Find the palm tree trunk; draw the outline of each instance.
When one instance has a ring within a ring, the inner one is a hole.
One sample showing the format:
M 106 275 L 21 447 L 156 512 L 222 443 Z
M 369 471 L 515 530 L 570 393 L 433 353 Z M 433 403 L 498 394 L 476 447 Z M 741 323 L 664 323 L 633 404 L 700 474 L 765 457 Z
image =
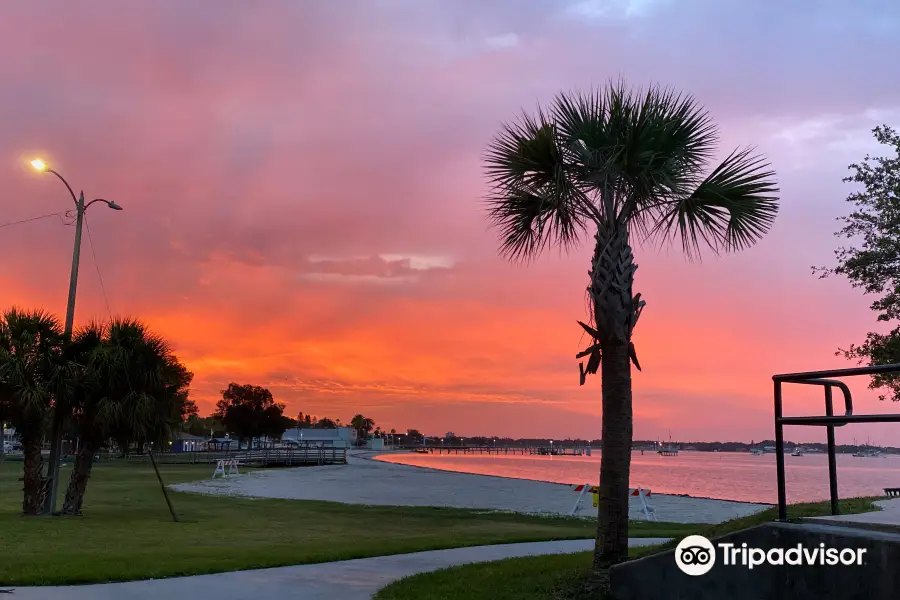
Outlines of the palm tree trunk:
M 627 559 L 628 551 L 629 482 L 632 436 L 633 432 L 631 373 L 629 345 L 621 342 L 611 342 L 603 346 L 603 356 L 601 364 L 602 388 L 602 446 L 598 506 L 598 521 L 592 569 L 598 574 L 612 565 Z
M 22 437 L 23 458 L 24 462 L 23 469 L 23 514 L 29 516 L 41 515 L 45 494 L 45 481 L 43 475 L 43 459 L 41 451 L 41 444 L 42 438 L 40 434 L 23 432 Z
M 93 464 L 95 451 L 95 445 L 92 440 L 82 438 L 80 448 L 76 454 L 72 472 L 66 492 L 62 511 L 62 515 L 73 516 L 80 515 L 88 481 L 90 476 Z
M 598 228 L 592 266 L 589 292 L 593 308 L 593 319 L 601 349 L 602 407 L 602 448 L 598 500 L 598 521 L 593 562 L 593 578 L 601 583 L 609 566 L 628 559 L 628 521 L 630 460 L 633 429 L 631 371 L 632 348 L 631 341 L 632 332 L 640 312 L 640 298 L 631 296 L 636 267 L 626 228 L 617 224 L 604 224 Z

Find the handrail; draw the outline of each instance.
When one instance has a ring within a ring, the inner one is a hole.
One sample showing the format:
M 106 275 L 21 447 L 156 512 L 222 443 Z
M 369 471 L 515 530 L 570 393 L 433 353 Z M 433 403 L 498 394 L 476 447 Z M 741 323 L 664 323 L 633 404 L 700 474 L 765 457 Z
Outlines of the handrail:
M 836 387 L 842 390 L 845 402 L 845 416 L 851 416 L 853 413 L 852 395 L 847 385 L 841 381 L 832 379 L 813 378 L 815 379 L 795 380 L 787 381 L 791 383 L 826 386 L 826 389 Z M 833 415 L 833 408 L 832 397 L 830 393 L 826 393 L 826 415 Z
M 808 372 L 773 375 L 774 397 L 776 456 L 776 473 L 777 477 L 779 520 L 787 520 L 787 511 L 784 456 L 784 440 L 783 425 L 825 426 L 827 434 L 830 497 L 831 511 L 833 515 L 839 515 L 834 428 L 853 423 L 900 422 L 900 414 L 853 415 L 852 395 L 847 384 L 832 378 L 865 375 L 900 373 L 900 364 L 891 364 Z M 788 417 L 783 416 L 782 383 L 790 383 L 823 386 L 825 395 L 825 416 L 810 416 Z M 845 403 L 845 414 L 841 416 L 834 415 L 833 404 L 833 388 L 841 389 Z
M 844 377 L 866 375 L 900 373 L 900 363 L 894 363 L 894 364 L 847 368 L 818 371 L 783 374 L 778 374 L 773 376 L 773 380 L 785 382 L 799 382 L 803 380 Z

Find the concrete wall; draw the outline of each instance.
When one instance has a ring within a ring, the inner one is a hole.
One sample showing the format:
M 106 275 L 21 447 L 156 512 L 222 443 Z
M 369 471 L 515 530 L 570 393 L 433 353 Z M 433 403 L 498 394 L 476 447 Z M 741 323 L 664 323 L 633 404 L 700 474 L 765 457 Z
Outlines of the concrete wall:
M 766 564 L 749 569 L 744 566 L 723 565 L 718 546 L 715 566 L 705 575 L 690 576 L 681 572 L 675 562 L 674 550 L 618 565 L 611 569 L 610 576 L 613 595 L 618 600 L 815 600 L 826 598 L 836 600 L 900 600 L 900 534 L 829 525 L 772 523 L 749 529 L 712 540 L 713 544 L 729 541 L 739 547 L 744 543 L 762 549 L 795 547 L 799 543 L 811 550 L 823 542 L 827 548 L 865 548 L 863 565 L 809 566 L 771 566 Z

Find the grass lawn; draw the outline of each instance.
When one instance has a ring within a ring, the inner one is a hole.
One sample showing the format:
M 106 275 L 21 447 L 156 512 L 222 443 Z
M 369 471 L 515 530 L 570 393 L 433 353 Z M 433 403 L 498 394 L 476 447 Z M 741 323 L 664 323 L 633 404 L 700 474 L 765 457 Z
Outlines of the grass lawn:
M 21 516 L 21 462 L 0 463 L 0 585 L 36 585 L 119 581 L 319 562 L 471 545 L 594 537 L 594 524 L 584 519 L 538 517 L 454 509 L 408 507 L 358 506 L 312 501 L 244 499 L 169 492 L 181 522 L 173 524 L 151 466 L 142 464 L 100 463 L 95 467 L 85 500 L 83 518 L 26 518 Z M 211 477 L 212 465 L 160 465 L 166 483 L 175 483 Z M 683 524 L 635 524 L 635 536 L 652 537 L 685 534 Z
M 410 577 L 396 582 L 384 588 L 375 596 L 377 600 L 598 600 L 595 595 L 588 596 L 582 591 L 590 573 L 591 552 L 519 558 L 456 567 Z M 635 557 L 672 548 L 686 535 L 697 533 L 712 538 L 777 519 L 777 507 L 757 514 L 713 526 L 693 525 L 691 531 L 679 534 L 669 543 L 654 547 L 633 549 L 630 555 Z M 789 519 L 830 515 L 830 503 L 793 504 L 789 509 Z M 843 514 L 861 513 L 877 509 L 871 502 L 880 498 L 855 498 L 841 501 L 840 507 Z

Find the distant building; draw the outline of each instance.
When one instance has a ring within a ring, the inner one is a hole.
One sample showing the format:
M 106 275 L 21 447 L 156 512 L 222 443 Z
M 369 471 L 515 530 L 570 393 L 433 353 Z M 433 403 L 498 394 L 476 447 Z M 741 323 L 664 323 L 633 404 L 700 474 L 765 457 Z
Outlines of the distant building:
M 238 449 L 238 445 L 236 444 L 232 447 L 233 440 L 226 436 L 223 438 L 211 438 L 205 441 L 208 451 L 229 451 Z
M 3 453 L 15 451 L 21 447 L 15 428 L 6 426 L 3 430 L 2 439 L 0 442 Z
M 357 438 L 357 431 L 350 427 L 341 427 L 332 429 L 297 428 L 286 430 L 282 436 L 281 440 L 284 445 L 306 445 L 343 448 L 349 448 L 355 445 Z
M 170 452 L 187 452 L 206 451 L 208 448 L 208 438 L 196 436 L 182 432 L 177 432 L 173 437 L 170 447 Z

